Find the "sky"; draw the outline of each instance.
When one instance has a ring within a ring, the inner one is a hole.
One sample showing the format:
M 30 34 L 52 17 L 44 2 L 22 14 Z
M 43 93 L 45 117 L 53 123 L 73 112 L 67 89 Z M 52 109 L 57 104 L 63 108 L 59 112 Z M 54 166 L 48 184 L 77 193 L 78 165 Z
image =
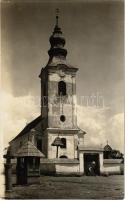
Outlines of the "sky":
M 88 145 L 105 145 L 107 140 L 113 148 L 120 149 L 123 153 L 123 64 L 123 22 L 124 16 L 123 9 L 123 1 L 119 0 L 74 0 L 46 1 L 10 0 L 2 2 L 2 8 L 1 28 L 2 42 L 1 48 L 2 56 L 1 80 L 2 92 L 2 113 L 1 117 L 2 123 L 2 136 L 3 146 L 6 146 L 8 142 L 18 134 L 24 127 L 28 123 L 40 114 L 40 81 L 39 76 L 41 68 L 47 64 L 49 58 L 47 52 L 50 48 L 49 39 L 53 31 L 55 24 L 55 11 L 58 7 L 60 11 L 59 18 L 59 24 L 66 39 L 66 43 L 65 47 L 68 51 L 67 60 L 70 64 L 79 68 L 77 75 L 77 97 L 91 97 L 92 95 L 103 98 L 103 105 L 99 106 L 82 104 L 78 101 L 77 111 L 78 123 L 80 128 L 84 129 L 87 133 L 85 137 L 85 143 Z

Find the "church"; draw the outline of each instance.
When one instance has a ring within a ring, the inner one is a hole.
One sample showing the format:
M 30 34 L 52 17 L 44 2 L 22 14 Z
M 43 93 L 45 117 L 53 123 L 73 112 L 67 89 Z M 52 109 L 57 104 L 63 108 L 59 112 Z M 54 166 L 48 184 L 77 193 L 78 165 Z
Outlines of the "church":
M 39 154 L 40 160 L 40 174 L 54 174 L 79 175 L 88 175 L 90 170 L 90 164 L 95 165 L 95 169 L 94 173 L 98 176 L 108 169 L 104 166 L 103 155 L 103 149 L 100 144 L 100 146 L 85 146 L 84 139 L 86 132 L 80 129 L 77 125 L 77 117 L 76 108 L 77 104 L 76 99 L 76 79 L 78 68 L 67 63 L 67 50 L 65 49 L 65 45 L 66 41 L 61 30 L 59 26 L 59 17 L 57 13 L 56 18 L 56 23 L 52 34 L 49 39 L 50 44 L 50 48 L 48 51 L 49 59 L 47 65 L 43 68 L 41 70 L 39 77 L 41 80 L 41 115 L 25 126 L 23 130 L 9 143 L 17 165 L 21 162 L 23 163 L 26 157 L 30 157 L 34 158 L 30 166 L 33 172 L 34 170 L 34 166 L 39 161 L 34 157 Z M 118 166 L 115 165 L 115 171 L 119 170 Z

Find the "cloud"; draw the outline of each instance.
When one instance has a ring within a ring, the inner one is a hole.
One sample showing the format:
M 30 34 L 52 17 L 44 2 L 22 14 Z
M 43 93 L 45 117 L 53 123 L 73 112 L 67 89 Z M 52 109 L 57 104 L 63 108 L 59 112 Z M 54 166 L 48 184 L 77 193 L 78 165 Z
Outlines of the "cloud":
M 110 118 L 107 124 L 107 129 L 108 135 L 111 141 L 112 146 L 113 146 L 118 149 L 120 149 L 123 153 L 124 151 L 124 113 L 119 113 L 115 115 Z
M 40 104 L 39 99 L 38 99 L 33 96 L 29 94 L 26 96 L 24 96 L 14 97 L 12 94 L 5 92 L 2 91 L 1 96 L 1 101 L 2 99 L 1 106 L 1 117 L 3 137 L 3 141 L 4 145 L 8 145 L 6 144 L 13 138 L 25 127 L 26 123 L 28 123 L 35 118 L 40 115 Z
M 85 144 L 92 146 L 93 145 L 98 145 L 102 144 L 103 146 L 105 145 L 107 140 L 108 140 L 110 145 L 114 148 L 121 150 L 123 153 L 123 129 L 124 117 L 123 113 L 118 113 L 109 117 L 108 117 L 107 113 L 108 109 L 104 107 L 102 108 L 95 107 L 89 106 L 90 107 L 84 106 L 79 106 L 78 104 L 77 109 L 77 118 L 78 126 L 82 129 L 86 131 L 87 133 L 85 136 Z M 3 135 L 4 145 L 8 145 L 6 144 L 13 138 L 25 127 L 26 123 L 28 123 L 37 117 L 40 113 L 40 102 L 38 98 L 33 96 L 30 94 L 26 95 L 28 96 L 23 96 L 15 97 L 11 94 L 4 92 L 2 92 L 2 112 L 1 116 Z
M 87 107 L 77 106 L 77 113 L 78 123 L 79 127 L 87 132 L 87 133 L 85 136 L 85 144 L 90 146 L 95 145 L 105 145 L 107 140 L 112 147 L 120 150 L 123 152 L 124 150 L 123 140 L 124 134 L 124 129 L 123 131 L 124 123 L 124 115 L 123 113 L 119 113 L 109 117 L 107 113 L 108 111 L 108 109 L 107 108 Z

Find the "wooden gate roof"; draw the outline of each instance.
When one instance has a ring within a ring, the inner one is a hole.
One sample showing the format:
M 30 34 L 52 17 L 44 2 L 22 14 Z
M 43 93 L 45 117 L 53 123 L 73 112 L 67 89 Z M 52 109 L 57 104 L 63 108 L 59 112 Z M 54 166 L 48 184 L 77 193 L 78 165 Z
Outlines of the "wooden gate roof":
M 41 152 L 29 141 L 28 140 L 25 144 L 24 142 L 24 146 L 23 144 L 21 148 L 20 146 L 20 148 L 15 155 L 17 157 L 34 157 L 32 156 L 36 157 L 40 157 L 44 158 L 46 156 Z

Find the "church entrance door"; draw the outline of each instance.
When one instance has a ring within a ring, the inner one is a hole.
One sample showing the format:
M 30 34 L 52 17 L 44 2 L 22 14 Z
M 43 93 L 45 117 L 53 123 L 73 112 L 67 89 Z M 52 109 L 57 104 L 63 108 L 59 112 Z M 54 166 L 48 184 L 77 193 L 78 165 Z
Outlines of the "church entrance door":
M 100 169 L 99 158 L 99 154 L 97 153 L 85 153 L 84 156 L 84 171 L 85 175 L 90 176 L 100 175 Z

